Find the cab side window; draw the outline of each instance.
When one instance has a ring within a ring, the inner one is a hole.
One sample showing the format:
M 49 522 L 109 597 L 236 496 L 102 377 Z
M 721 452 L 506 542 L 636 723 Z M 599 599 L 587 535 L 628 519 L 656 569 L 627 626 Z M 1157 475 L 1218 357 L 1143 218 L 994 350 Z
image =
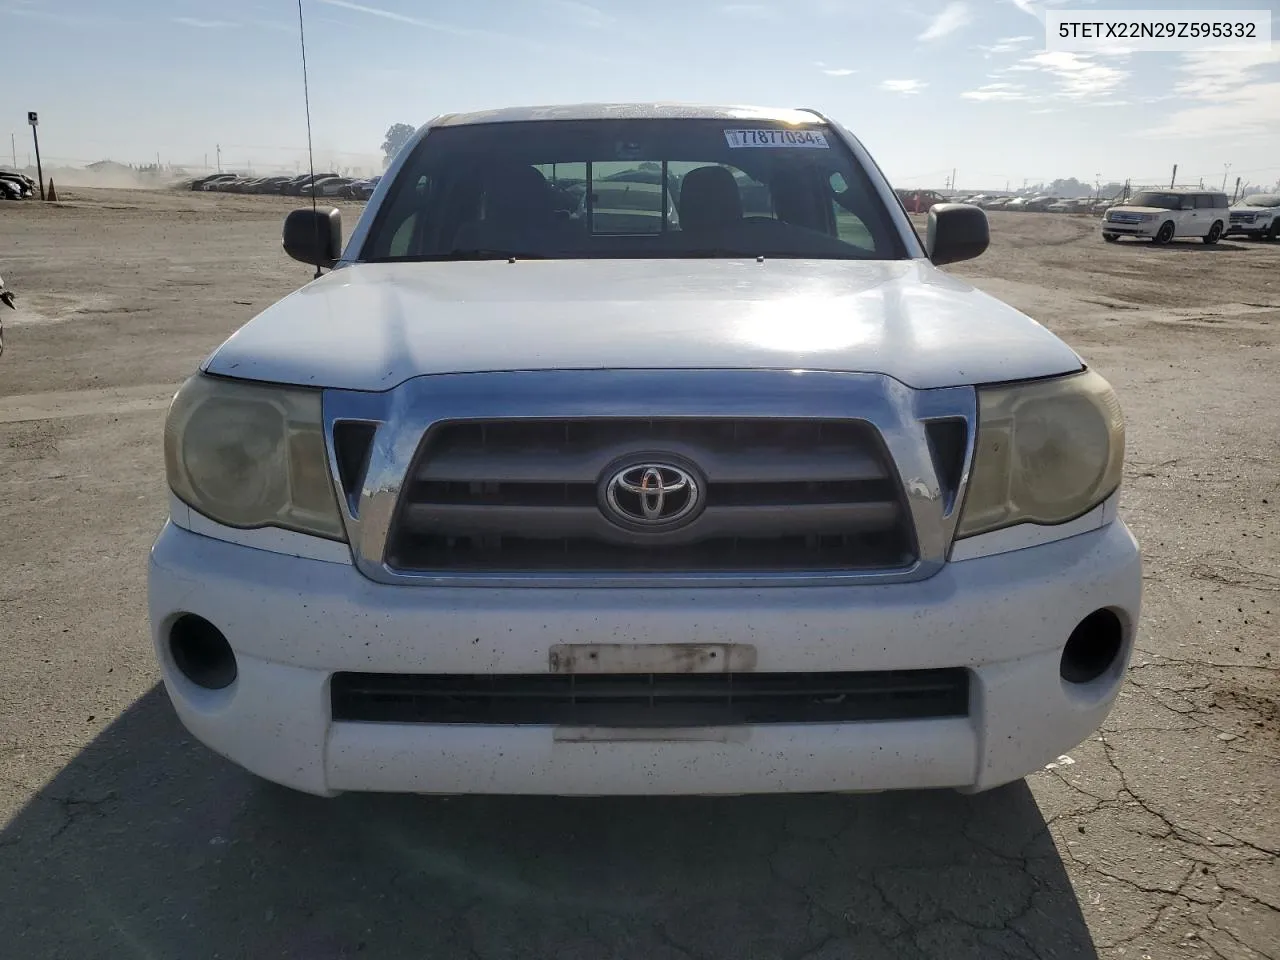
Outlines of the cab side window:
M 416 255 L 421 252 L 425 209 L 430 195 L 430 181 L 424 174 L 411 189 L 399 189 L 386 213 L 385 227 L 376 235 L 378 240 L 374 253 L 380 257 L 404 257 Z
M 1196 207 L 1199 209 L 1212 209 L 1217 206 L 1216 199 L 1213 195 L 1206 194 L 1196 196 Z

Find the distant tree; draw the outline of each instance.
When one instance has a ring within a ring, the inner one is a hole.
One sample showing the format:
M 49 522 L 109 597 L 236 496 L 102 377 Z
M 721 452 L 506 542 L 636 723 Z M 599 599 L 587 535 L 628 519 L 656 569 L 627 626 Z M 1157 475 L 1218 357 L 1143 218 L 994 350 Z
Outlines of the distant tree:
M 405 123 L 394 123 L 387 131 L 381 148 L 384 154 L 384 167 L 388 165 L 395 156 L 415 132 L 415 128 Z
M 1064 198 L 1072 198 L 1088 196 L 1094 192 L 1094 188 L 1090 185 L 1082 182 L 1075 178 L 1057 179 L 1052 182 L 1049 192 L 1056 196 Z

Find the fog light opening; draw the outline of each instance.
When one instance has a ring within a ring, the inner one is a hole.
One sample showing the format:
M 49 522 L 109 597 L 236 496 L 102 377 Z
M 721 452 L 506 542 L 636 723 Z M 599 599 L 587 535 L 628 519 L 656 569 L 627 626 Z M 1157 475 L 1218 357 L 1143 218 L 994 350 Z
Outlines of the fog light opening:
M 1063 680 L 1071 683 L 1082 684 L 1096 680 L 1108 671 L 1120 655 L 1123 644 L 1123 628 L 1119 617 L 1111 610 L 1099 609 L 1083 619 L 1072 632 L 1064 648 L 1060 663 L 1060 672 Z
M 180 672 L 190 681 L 200 687 L 212 690 L 223 689 L 235 681 L 238 672 L 235 656 L 226 638 L 212 623 L 194 614 L 184 614 L 173 623 L 169 633 L 170 650 L 175 664 Z

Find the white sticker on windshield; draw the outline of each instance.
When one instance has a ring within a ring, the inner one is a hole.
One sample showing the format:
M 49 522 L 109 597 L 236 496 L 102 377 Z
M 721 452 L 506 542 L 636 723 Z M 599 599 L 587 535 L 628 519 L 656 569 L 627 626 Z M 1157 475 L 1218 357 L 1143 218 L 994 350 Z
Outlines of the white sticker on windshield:
M 825 135 L 819 132 L 804 130 L 767 129 L 728 129 L 724 131 L 727 143 L 730 148 L 771 147 L 794 148 L 811 148 L 828 149 L 828 144 Z

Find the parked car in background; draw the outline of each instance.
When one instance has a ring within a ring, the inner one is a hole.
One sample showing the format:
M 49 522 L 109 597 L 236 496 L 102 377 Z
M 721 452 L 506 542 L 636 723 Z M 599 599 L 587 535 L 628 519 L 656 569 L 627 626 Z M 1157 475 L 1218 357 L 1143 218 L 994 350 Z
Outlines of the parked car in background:
M 17 200 L 27 199 L 33 196 L 38 190 L 38 185 L 34 179 L 17 171 L 0 171 L 0 190 L 6 198 Z
M 381 178 L 377 176 L 365 179 L 356 180 L 346 186 L 345 193 L 339 194 L 349 199 L 362 200 L 368 200 L 371 196 Z
M 339 180 L 344 186 L 348 181 L 335 175 L 329 175 L 322 177 L 318 177 L 313 181 L 302 184 L 298 189 L 299 196 L 322 196 L 326 185 Z
M 1227 195 L 1220 191 L 1192 189 L 1170 189 L 1138 192 L 1128 202 L 1111 207 L 1104 216 L 1099 229 L 1105 242 L 1113 242 L 1123 236 L 1151 239 L 1154 243 L 1163 244 L 1177 238 L 1189 237 L 1200 238 L 1207 244 L 1215 244 L 1226 231 L 1229 221 L 1229 208 Z
M 1230 207 L 1226 236 L 1241 235 L 1257 240 L 1265 239 L 1272 241 L 1280 240 L 1280 193 L 1275 194 L 1255 194 L 1244 197 L 1240 202 Z
M 302 175 L 287 183 L 283 191 L 285 194 L 295 196 L 310 195 L 310 184 L 339 175 L 334 172 L 323 173 Z
M 1058 201 L 1058 198 L 1048 195 L 1035 195 L 1029 198 L 1022 209 L 1027 212 L 1044 212 L 1048 210 L 1049 206 Z
M 286 175 L 277 175 L 261 179 L 255 186 L 252 192 L 258 194 L 278 194 L 282 185 L 292 178 Z
M 236 174 L 230 173 L 218 173 L 193 181 L 192 186 L 192 190 L 199 191 L 209 191 L 217 189 L 218 185 L 231 182 L 238 178 Z
M 930 207 L 938 203 L 947 202 L 945 198 L 935 191 L 931 190 L 903 190 L 896 191 L 906 210 L 911 213 L 926 213 Z
M 317 183 L 315 190 L 317 196 L 328 197 L 339 197 L 344 196 L 347 189 L 354 181 L 348 177 L 334 177 Z

